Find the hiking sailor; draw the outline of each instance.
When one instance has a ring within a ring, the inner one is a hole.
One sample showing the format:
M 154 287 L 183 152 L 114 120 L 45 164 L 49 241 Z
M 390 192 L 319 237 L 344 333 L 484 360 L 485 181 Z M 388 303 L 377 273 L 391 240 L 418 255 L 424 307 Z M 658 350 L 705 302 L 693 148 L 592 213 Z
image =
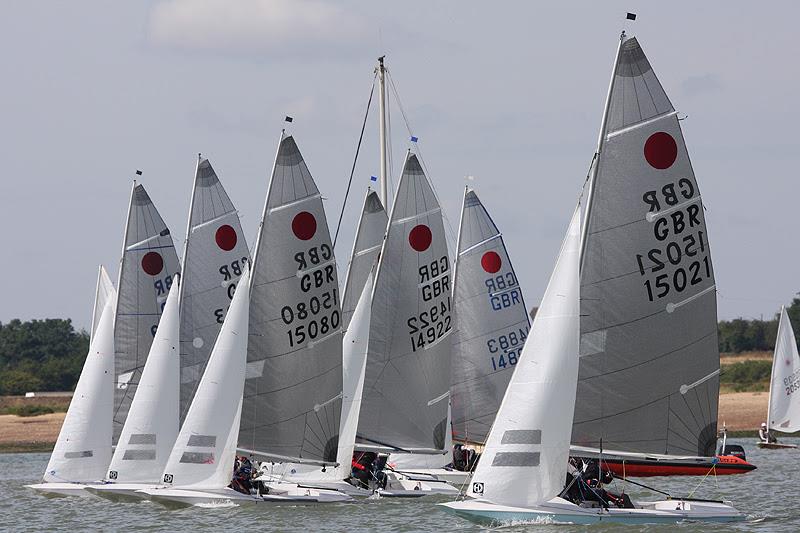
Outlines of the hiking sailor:
M 770 432 L 767 426 L 766 422 L 763 422 L 759 430 L 759 437 L 761 442 L 768 443 L 777 443 L 777 439 Z

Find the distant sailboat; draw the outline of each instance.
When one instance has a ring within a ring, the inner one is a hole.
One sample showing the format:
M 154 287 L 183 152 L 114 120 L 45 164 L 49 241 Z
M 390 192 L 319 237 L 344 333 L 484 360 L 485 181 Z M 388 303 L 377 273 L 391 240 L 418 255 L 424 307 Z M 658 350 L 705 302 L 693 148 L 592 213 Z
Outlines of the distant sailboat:
M 105 270 L 101 265 L 98 277 L 93 322 L 93 332 L 88 353 L 65 418 L 44 475 L 43 483 L 28 486 L 48 494 L 74 496 L 89 495 L 84 490 L 87 485 L 100 483 L 111 459 L 112 449 L 111 445 L 112 429 L 114 351 L 113 336 L 114 310 L 116 303 L 116 292 Z
M 796 338 L 786 309 L 782 306 L 781 310 L 775 347 L 770 384 L 770 391 L 766 424 L 768 429 L 791 434 L 800 430 L 800 380 L 800 355 L 798 351 Z M 774 442 L 759 441 L 758 446 L 762 448 L 774 449 L 789 448 L 797 448 L 796 445 Z
M 185 416 L 234 294 L 237 284 L 249 261 L 249 252 L 238 213 L 208 159 L 200 158 L 197 164 L 191 198 L 184 251 L 180 290 L 181 340 L 180 390 L 181 394 L 181 420 Z
M 127 218 L 118 284 L 118 296 L 114 324 L 115 370 L 114 410 L 113 414 L 114 426 L 113 443 L 118 441 L 145 364 L 172 281 L 173 275 L 179 272 L 180 266 L 170 233 L 143 186 L 134 183 Z

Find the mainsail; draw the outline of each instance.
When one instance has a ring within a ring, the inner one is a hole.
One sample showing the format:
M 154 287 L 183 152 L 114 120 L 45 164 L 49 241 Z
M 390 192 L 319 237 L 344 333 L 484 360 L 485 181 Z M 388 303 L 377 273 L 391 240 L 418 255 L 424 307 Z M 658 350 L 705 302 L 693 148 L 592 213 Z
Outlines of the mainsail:
M 622 35 L 614 71 L 588 200 L 583 247 L 581 281 L 581 358 L 572 441 L 575 445 L 629 452 L 709 456 L 715 452 L 719 381 L 719 361 L 715 283 L 702 201 L 685 145 L 677 115 L 636 39 Z
M 366 195 L 358 227 L 344 286 L 342 301 L 343 326 L 346 331 L 360 297 L 366 280 L 377 259 L 386 230 L 388 219 L 386 212 L 376 192 L 369 189 Z
M 237 212 L 210 163 L 207 159 L 201 159 L 198 163 L 194 182 L 183 261 L 183 269 L 180 289 L 181 303 L 181 403 L 181 420 L 185 416 L 234 294 L 238 282 L 249 260 L 249 253 Z
M 111 458 L 113 383 L 114 353 L 113 334 L 114 311 L 116 294 L 112 287 L 107 293 L 108 281 L 104 270 L 101 266 L 95 308 L 99 310 L 99 317 L 85 362 L 44 476 L 44 482 L 93 482 L 102 479 Z M 102 292 L 105 303 L 101 309 L 98 305 L 101 294 L 101 285 L 105 286 Z
M 769 429 L 789 433 L 800 430 L 800 357 L 798 350 L 796 338 L 786 309 L 782 307 L 779 322 L 772 369 L 767 422 Z
M 580 213 L 576 209 L 532 327 L 531 334 L 525 345 L 519 362 L 512 376 L 473 478 L 469 495 L 499 504 L 521 507 L 529 507 L 557 496 L 563 488 L 567 470 L 570 431 L 574 405 L 578 370 L 579 322 L 579 277 Z
M 118 440 L 143 369 L 174 274 L 179 272 L 180 266 L 170 233 L 143 186 L 134 184 L 128 214 L 118 284 L 118 297 L 114 327 L 115 369 L 116 383 L 114 403 L 114 444 Z
M 456 324 L 453 340 L 451 397 L 453 434 L 454 439 L 481 444 L 485 441 L 523 348 L 530 324 L 521 289 L 511 263 L 501 234 L 474 191 L 467 189 L 464 196 L 458 242 L 458 255 L 455 270 L 453 294 Z
M 387 446 L 398 450 L 442 450 L 445 442 L 450 381 L 450 367 L 452 319 L 451 285 L 452 275 L 440 206 L 416 155 L 410 154 L 406 160 L 391 213 L 389 229 L 381 251 L 372 297 L 369 339 L 369 350 L 358 429 L 358 440 L 363 444 Z
M 336 459 L 342 402 L 342 335 L 340 299 L 335 260 L 321 196 L 293 138 L 289 136 L 281 139 L 270 183 L 253 262 L 251 293 L 247 380 L 245 385 L 239 441 L 240 448 L 279 458 L 334 463 Z

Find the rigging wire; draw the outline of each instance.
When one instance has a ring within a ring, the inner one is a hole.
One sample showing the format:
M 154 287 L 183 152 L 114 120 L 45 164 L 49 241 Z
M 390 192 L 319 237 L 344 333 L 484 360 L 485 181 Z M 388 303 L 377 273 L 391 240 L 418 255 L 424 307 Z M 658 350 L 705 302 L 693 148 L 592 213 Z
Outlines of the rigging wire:
M 333 242 L 333 247 L 335 248 L 342 221 L 350 191 L 364 134 L 366 125 L 368 119 L 369 111 L 374 93 L 375 84 L 375 80 L 377 77 L 377 70 L 373 79 L 369 97 L 363 122 L 351 170 L 345 195 L 339 217 Z
M 412 129 L 396 88 L 393 78 L 389 73 L 388 69 L 386 69 L 387 77 L 389 80 L 389 84 L 393 93 L 408 133 L 410 136 L 414 136 Z M 424 160 L 420 146 L 416 143 L 417 145 L 415 150 L 421 165 L 425 173 L 428 178 L 438 203 L 442 206 L 440 198 L 432 179 L 430 179 L 431 175 Z M 456 235 L 452 225 L 443 208 L 441 208 L 442 215 L 449 238 L 448 243 L 448 250 L 455 247 Z

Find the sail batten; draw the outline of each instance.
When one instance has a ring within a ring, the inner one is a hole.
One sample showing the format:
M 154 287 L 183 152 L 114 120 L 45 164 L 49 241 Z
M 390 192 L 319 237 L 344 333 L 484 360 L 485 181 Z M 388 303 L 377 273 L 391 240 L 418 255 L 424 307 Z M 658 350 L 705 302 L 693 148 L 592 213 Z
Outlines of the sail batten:
M 611 87 L 605 141 L 597 159 L 585 224 L 581 279 L 581 357 L 572 444 L 631 452 L 705 456 L 712 455 L 715 447 L 719 381 L 715 282 L 702 201 L 676 114 L 635 37 L 623 39 Z

